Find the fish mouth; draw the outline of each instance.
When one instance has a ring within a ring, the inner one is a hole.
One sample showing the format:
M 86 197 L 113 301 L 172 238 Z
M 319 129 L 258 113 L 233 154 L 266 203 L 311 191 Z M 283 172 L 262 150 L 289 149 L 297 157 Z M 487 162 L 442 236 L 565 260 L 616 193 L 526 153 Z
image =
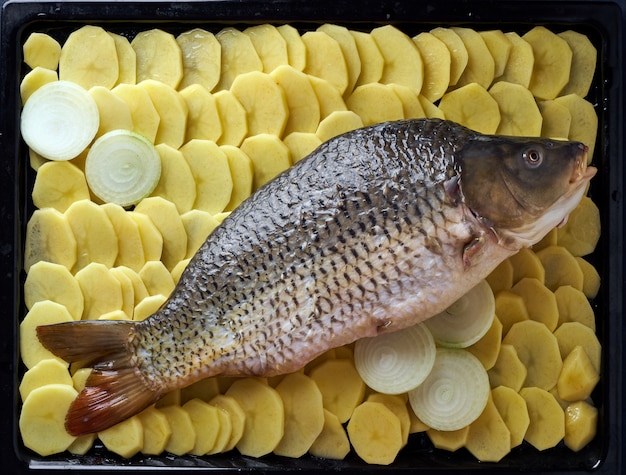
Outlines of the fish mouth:
M 587 165 L 589 151 L 589 147 L 581 143 L 579 145 L 581 152 L 577 158 L 572 175 L 570 179 L 570 184 L 575 184 L 579 182 L 588 182 L 597 172 L 597 168 L 593 167 Z

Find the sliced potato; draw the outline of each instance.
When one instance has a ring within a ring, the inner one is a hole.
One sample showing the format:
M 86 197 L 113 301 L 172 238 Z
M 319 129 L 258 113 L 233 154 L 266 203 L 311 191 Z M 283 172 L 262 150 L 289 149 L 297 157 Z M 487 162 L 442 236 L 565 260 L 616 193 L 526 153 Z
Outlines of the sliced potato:
M 174 89 L 159 81 L 151 79 L 146 79 L 138 84 L 146 89 L 160 118 L 159 124 L 155 140 L 155 144 L 164 143 L 174 148 L 178 148 L 184 143 L 186 132 L 188 111 L 186 103 L 180 94 Z
M 596 49 L 586 35 L 570 30 L 558 33 L 558 36 L 566 41 L 572 51 L 572 60 L 569 79 L 565 87 L 561 90 L 560 95 L 576 94 L 584 98 L 588 93 L 595 73 L 597 58 L 597 53 Z
M 412 412 L 407 405 L 407 398 L 400 395 L 394 395 L 378 393 L 372 393 L 367 397 L 367 401 L 378 402 L 382 403 L 396 415 L 400 421 L 401 427 L 403 446 L 407 444 L 411 423 L 410 412 Z
M 256 51 L 263 64 L 263 71 L 268 74 L 281 65 L 288 65 L 289 61 L 287 45 L 286 41 L 275 26 L 266 23 L 246 28 L 243 33 L 249 36 Z
M 75 265 L 77 258 L 77 244 L 71 227 L 65 215 L 53 208 L 46 208 L 35 210 L 27 224 L 25 240 L 24 259 L 24 269 L 27 273 L 31 266 L 37 262 L 44 261 L 61 264 L 71 270 Z
M 347 108 L 358 115 L 366 126 L 385 121 L 399 120 L 405 117 L 402 102 L 390 85 L 378 83 L 371 83 L 357 87 L 346 100 Z
M 384 63 L 384 59 L 373 37 L 369 33 L 353 30 L 349 30 L 355 41 L 361 64 L 361 72 L 355 85 L 356 86 L 380 81 L 383 73 Z
M 27 308 L 31 309 L 36 302 L 48 300 L 53 301 L 65 306 L 72 316 L 74 320 L 79 320 L 82 314 L 84 303 L 83 296 L 78 283 L 74 277 L 65 266 L 45 261 L 41 261 L 36 263 L 31 267 L 24 283 L 24 301 Z
M 25 372 L 19 385 L 19 394 L 23 403 L 27 397 L 34 389 L 50 384 L 65 384 L 73 387 L 73 381 L 68 370 L 67 364 L 55 359 L 46 359 L 41 361 Z
M 565 413 L 565 430 L 564 441 L 566 446 L 573 451 L 578 452 L 588 444 L 595 437 L 597 430 L 598 414 L 598 410 L 590 404 L 584 401 L 577 401 L 567 406 Z
M 25 75 L 20 83 L 20 96 L 23 104 L 25 104 L 29 97 L 38 89 L 45 84 L 59 80 L 58 79 L 58 75 L 56 71 L 37 66 Z
M 528 88 L 531 80 L 535 60 L 532 46 L 515 32 L 508 32 L 504 34 L 511 43 L 511 50 L 503 74 L 496 80 L 509 82 L 522 85 L 523 87 Z
M 246 109 L 243 106 L 231 91 L 218 91 L 214 96 L 216 103 L 222 126 L 222 134 L 217 142 L 219 146 L 226 145 L 239 146 L 248 134 L 248 125 Z
M 601 283 L 601 278 L 596 268 L 586 260 L 580 257 L 575 257 L 583 273 L 583 293 L 588 299 L 592 299 L 596 297 L 599 291 Z
M 161 174 L 158 182 L 151 195 L 160 197 L 174 204 L 179 214 L 189 211 L 194 205 L 197 195 L 195 178 L 184 155 L 181 150 L 173 147 L 165 143 L 161 143 L 155 146 L 161 160 Z
M 350 450 L 350 443 L 345 430 L 336 415 L 324 408 L 324 425 L 322 431 L 309 450 L 310 455 L 328 459 L 342 460 L 346 457 Z
M 139 452 L 143 446 L 144 442 L 144 432 L 140 418 L 135 415 L 105 430 L 98 432 L 98 437 L 109 451 L 117 454 L 125 458 L 129 458 Z
M 557 229 L 557 242 L 559 246 L 563 246 L 573 255 L 577 257 L 584 256 L 592 253 L 596 247 L 600 237 L 601 227 L 600 215 L 598 207 L 590 198 L 585 196 L 581 200 L 577 207 L 571 212 L 565 225 Z
M 356 406 L 347 426 L 347 430 L 350 441 L 357 455 L 367 463 L 381 465 L 388 465 L 393 462 L 403 445 L 400 421 L 396 415 L 383 404 L 379 402 L 366 401 Z
M 219 42 L 221 46 L 221 74 L 219 82 L 214 89 L 215 91 L 228 90 L 237 76 L 251 71 L 263 71 L 263 63 L 259 57 L 249 36 L 245 34 L 233 27 L 226 27 L 216 34 L 216 38 Z
M 133 130 L 133 122 L 130 109 L 126 102 L 117 96 L 104 86 L 94 86 L 88 92 L 95 102 L 98 108 L 100 120 L 98 130 L 96 134 L 96 138 L 101 136 L 108 132 L 119 129 Z
M 424 65 L 418 49 L 412 39 L 393 25 L 384 25 L 373 29 L 370 34 L 374 39 L 384 59 L 384 65 L 383 72 L 380 82 L 384 84 L 389 84 L 393 83 L 402 85 L 408 87 L 417 94 L 421 92 L 423 81 Z
M 227 156 L 214 142 L 206 140 L 196 140 L 189 141 L 179 150 L 189 166 L 195 185 L 196 194 L 193 208 L 205 211 L 213 215 L 222 212 L 231 200 L 233 185 L 233 181 Z
M 340 134 L 363 127 L 363 121 L 357 113 L 353 111 L 334 111 L 320 122 L 316 131 L 316 134 L 322 142 L 324 142 Z
M 110 270 L 111 274 L 119 280 L 122 287 L 123 299 L 125 299 L 125 293 L 128 295 L 124 290 L 127 285 L 129 281 L 132 287 L 133 303 L 133 307 L 136 305 L 149 295 L 144 283 L 143 282 L 136 271 L 128 267 L 122 266 L 111 268 Z M 132 311 L 126 313 L 132 317 Z M 122 308 L 125 308 L 126 303 L 124 303 Z
M 309 79 L 314 90 L 320 107 L 320 120 L 322 120 L 333 112 L 336 111 L 344 111 L 348 109 L 340 93 L 330 82 L 312 75 L 308 75 Z
M 147 261 L 138 274 L 145 285 L 149 295 L 156 295 L 160 294 L 165 296 L 169 295 L 174 288 L 174 282 L 170 273 L 161 261 Z
M 489 275 L 486 279 L 490 286 L 494 295 L 503 290 L 510 290 L 513 285 L 513 276 L 514 270 L 510 259 L 506 259 L 499 264 Z
M 517 391 L 509 387 L 503 386 L 499 386 L 492 389 L 492 399 L 495 406 L 504 421 L 510 432 L 511 438 L 511 448 L 516 447 L 522 443 L 526 432 L 530 423 L 527 407 L 524 398 L 519 395 Z
M 237 207 L 240 203 L 251 195 L 253 186 L 254 172 L 252 162 L 250 159 L 240 148 L 228 145 L 223 145 L 220 148 L 227 157 L 233 184 L 232 187 L 231 198 L 224 211 L 231 211 Z
M 450 78 L 449 85 L 453 86 L 457 85 L 459 79 L 463 73 L 467 65 L 469 57 L 467 49 L 461 38 L 455 31 L 450 28 L 437 27 L 429 32 L 445 43 L 449 51 L 451 60 L 450 71 Z
M 291 156 L 294 163 L 306 157 L 318 147 L 322 142 L 316 133 L 298 132 L 292 132 L 283 139 L 284 144 L 288 147 Z
M 303 71 L 306 64 L 306 48 L 297 29 L 291 25 L 287 24 L 284 24 L 277 27 L 277 30 L 286 41 L 288 58 L 288 64 L 300 71 Z
M 565 358 L 563 362 L 563 367 L 556 386 L 558 391 L 559 398 L 566 401 L 575 401 L 588 399 L 599 380 L 600 376 L 594 367 L 585 350 L 582 346 L 575 346 Z
M 226 452 L 233 449 L 242 437 L 245 427 L 245 413 L 238 402 L 234 397 L 222 394 L 218 394 L 211 399 L 209 403 L 228 413 L 231 423 L 231 433 L 228 441 L 222 450 Z
M 108 318 L 118 318 L 123 319 L 124 317 L 127 319 L 132 320 L 135 306 L 135 288 L 133 282 L 129 276 L 120 270 L 123 266 L 110 269 L 111 274 L 119 281 L 122 294 L 122 305 L 120 310 L 114 311 L 119 313 L 111 315 L 111 313 L 107 314 Z
M 118 239 L 118 252 L 114 266 L 126 266 L 135 270 L 139 270 L 145 262 L 145 257 L 143 245 L 138 225 L 125 210 L 120 206 L 112 203 L 108 203 L 101 206 L 112 224 Z
M 341 96 L 346 92 L 349 81 L 347 64 L 341 48 L 338 42 L 328 34 L 322 31 L 308 31 L 301 36 L 306 48 L 306 63 L 303 71 L 307 74 L 326 80 L 335 87 Z
M 390 84 L 391 88 L 401 101 L 403 110 L 403 117 L 406 119 L 423 118 L 427 116 L 418 97 L 410 88 L 397 84 Z
M 132 130 L 142 135 L 147 138 L 154 144 L 160 123 L 160 117 L 146 89 L 138 85 L 123 84 L 119 84 L 111 91 L 116 95 L 124 100 L 129 108 L 133 124 Z
M 601 369 L 601 345 L 595 332 L 587 326 L 579 322 L 565 322 L 554 332 L 562 358 L 565 359 L 576 346 L 581 346 L 584 350 L 589 358 L 596 372 L 600 373 Z
M 165 446 L 165 451 L 180 456 L 190 452 L 194 448 L 196 441 L 196 432 L 190 414 L 178 405 L 166 405 L 168 406 L 159 407 L 159 411 L 164 414 L 171 430 L 171 434 Z
M 486 370 L 491 369 L 496 363 L 500 348 L 503 331 L 503 326 L 496 315 L 490 328 L 481 339 L 468 347 L 467 350 L 475 356 L 481 363 Z
M 111 89 L 117 82 L 119 74 L 119 66 L 117 52 L 114 39 L 100 26 L 86 25 L 70 33 L 62 48 L 59 61 L 59 79 L 76 83 L 87 90 L 94 86 L 103 86 Z M 89 54 L 84 53 L 89 50 Z
M 568 138 L 569 140 L 580 141 L 589 147 L 588 154 L 588 164 L 592 160 L 595 148 L 596 137 L 598 128 L 598 118 L 593 105 L 589 102 L 575 94 L 570 94 L 554 99 L 557 103 L 563 105 L 569 109 L 571 116 L 571 121 Z
M 533 278 L 542 283 L 545 282 L 545 270 L 541 262 L 534 251 L 525 247 L 509 258 L 509 260 L 513 267 L 513 284 L 517 283 L 524 278 Z
M 288 118 L 283 133 L 286 136 L 294 132 L 306 132 L 311 133 L 315 131 L 320 121 L 320 109 L 316 94 L 307 75 L 288 65 L 283 65 L 274 69 L 270 75 L 273 79 L 283 91 L 288 111 Z
M 143 431 L 143 445 L 140 450 L 143 455 L 159 455 L 164 451 L 167 444 L 172 433 L 167 417 L 158 409 L 152 405 L 138 414 L 138 417 L 141 423 Z
M 150 218 L 150 217 L 144 214 L 143 214 L 130 211 L 126 213 L 134 220 L 138 227 L 138 230 L 141 238 L 145 261 L 160 260 L 163 252 L 163 237 L 158 229 Z
M 188 111 L 187 128 L 185 138 L 185 142 L 196 139 L 210 140 L 216 142 L 222 134 L 222 125 L 219 113 L 216 99 L 206 88 L 200 84 L 192 84 L 180 90 L 180 94 L 185 101 Z
M 32 32 L 28 37 L 22 46 L 23 56 L 23 61 L 31 68 L 41 67 L 50 70 L 56 70 L 58 66 L 61 52 L 61 44 L 48 34 L 37 32 Z
M 66 307 L 58 303 L 46 300 L 35 303 L 26 315 L 20 324 L 19 331 L 20 356 L 26 367 L 30 369 L 43 360 L 50 359 L 55 359 L 67 365 L 67 363 L 53 354 L 42 345 L 37 337 L 36 330 L 38 326 L 74 321 Z
M 476 83 L 471 83 L 447 93 L 441 98 L 439 107 L 445 115 L 446 119 L 454 121 L 479 132 L 487 134 L 494 134 L 496 131 L 500 122 L 500 114 L 498 104 L 488 92 L 483 87 Z
M 193 455 L 205 455 L 213 449 L 219 433 L 219 409 L 198 398 L 195 398 L 185 403 L 182 407 L 189 415 L 196 434 L 196 438 L 194 446 L 189 452 Z
M 344 94 L 349 94 L 354 88 L 361 73 L 361 61 L 355 39 L 346 27 L 335 24 L 325 23 L 316 30 L 324 32 L 337 41 L 343 54 L 346 64 L 348 76 L 348 82 Z
M 465 445 L 469 452 L 482 462 L 498 462 L 511 451 L 511 433 L 506 423 L 503 419 L 494 402 L 491 393 L 486 406 L 480 416 L 473 422 L 469 426 L 469 431 Z
M 96 262 L 91 262 L 74 275 L 79 284 L 84 297 L 84 308 L 82 318 L 84 320 L 92 320 L 97 319 L 102 315 L 122 308 L 123 302 L 123 298 L 120 281 L 115 278 L 103 264 Z
M 155 28 L 149 30 L 138 32 L 130 43 L 135 51 L 137 64 L 137 82 L 141 82 L 145 80 L 156 80 L 176 90 L 183 77 L 183 55 L 179 44 L 171 33 Z
M 133 311 L 133 321 L 142 321 L 154 314 L 167 300 L 167 296 L 160 294 L 154 295 L 149 295 L 141 300 L 135 307 Z
M 548 100 L 556 98 L 569 80 L 572 60 L 572 51 L 567 42 L 543 26 L 536 26 L 521 37 L 533 48 L 534 64 L 529 89 L 537 99 Z
M 485 42 L 480 34 L 471 28 L 461 27 L 452 27 L 452 29 L 462 40 L 468 52 L 468 61 L 463 73 L 455 85 L 461 87 L 468 84 L 476 83 L 486 89 L 490 86 L 494 79 L 495 63 L 493 58 Z
M 123 84 L 127 84 L 132 85 L 136 84 L 137 79 L 137 67 L 136 54 L 128 39 L 124 36 L 109 32 L 108 33 L 113 39 L 115 44 L 118 60 L 118 65 L 119 73 L 116 85 Z
M 509 290 L 502 290 L 495 295 L 496 314 L 503 327 L 502 330 L 503 335 L 507 334 L 513 324 L 530 319 L 523 296 Z
M 519 393 L 524 399 L 527 405 L 530 422 L 524 439 L 539 450 L 543 450 L 554 447 L 563 439 L 565 432 L 565 418 L 563 410 L 552 394 L 543 389 L 535 387 L 525 387 Z
M 525 366 L 519 358 L 516 351 L 515 346 L 507 343 L 502 343 L 496 362 L 492 368 L 488 372 L 491 387 L 495 388 L 499 386 L 505 386 L 510 388 L 517 392 L 521 389 L 525 380 L 527 375 L 527 371 Z
M 540 111 L 532 95 L 529 90 L 518 84 L 502 81 L 498 81 L 488 91 L 498 104 L 501 116 L 501 120 L 496 133 L 501 135 L 522 136 L 540 136 L 542 131 L 542 125 L 543 119 Z
M 554 294 L 546 286 L 536 279 L 530 278 L 522 278 L 512 289 L 513 292 L 523 297 L 530 320 L 540 322 L 546 326 L 549 331 L 553 331 L 556 327 L 558 323 L 558 308 Z
M 467 442 L 469 431 L 469 426 L 466 426 L 460 429 L 449 431 L 440 431 L 432 428 L 427 430 L 426 433 L 433 444 L 435 448 L 453 452 L 463 447 Z
M 181 216 L 187 235 L 187 258 L 192 258 L 210 234 L 219 224 L 219 223 L 210 213 L 196 209 L 194 209 L 189 211 Z
M 280 173 L 290 167 L 292 163 L 288 148 L 277 136 L 268 134 L 262 134 L 249 137 L 242 143 L 241 149 L 251 160 L 253 164 L 254 176 L 253 189 L 256 190 Z
M 196 84 L 204 87 L 206 90 L 211 91 L 217 84 L 220 78 L 221 68 L 221 45 L 213 33 L 207 31 L 200 28 L 194 28 L 194 29 L 186 31 L 177 36 L 176 40 L 181 50 L 182 56 L 183 76 L 178 86 L 181 90 L 191 85 Z
M 504 72 L 512 47 L 510 39 L 500 30 L 495 29 L 479 32 L 494 60 L 494 77 L 497 78 L 501 76 Z
M 571 114 L 568 108 L 552 100 L 548 101 L 539 101 L 538 106 L 542 116 L 542 125 L 541 136 L 549 138 L 563 139 L 568 138 L 571 121 Z
M 423 32 L 413 37 L 422 58 L 424 67 L 424 79 L 421 94 L 431 102 L 435 102 L 441 98 L 447 90 L 450 83 L 452 59 L 450 51 L 447 45 L 439 38 L 433 34 L 428 32 Z
M 88 186 L 83 171 L 68 161 L 51 161 L 43 164 L 38 170 L 33 187 L 32 194 L 33 203 L 36 207 L 41 208 L 52 207 L 63 213 L 74 201 L 87 200 L 90 198 Z
M 545 270 L 545 285 L 554 292 L 561 286 L 571 286 L 578 290 L 582 291 L 583 283 L 583 275 L 579 265 L 572 254 L 564 246 L 550 246 L 537 252 L 537 257 L 540 259 Z

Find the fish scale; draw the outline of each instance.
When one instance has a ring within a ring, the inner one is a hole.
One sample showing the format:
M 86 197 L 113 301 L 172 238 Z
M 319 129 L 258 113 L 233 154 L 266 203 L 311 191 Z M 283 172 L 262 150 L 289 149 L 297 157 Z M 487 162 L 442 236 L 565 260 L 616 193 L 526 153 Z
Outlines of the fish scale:
M 68 362 L 89 360 L 94 366 L 85 388 L 71 405 L 66 421 L 67 431 L 75 436 L 100 431 L 127 418 L 158 400 L 163 394 L 212 375 L 269 376 L 296 371 L 324 351 L 363 338 L 404 328 L 441 312 L 489 274 L 499 263 L 524 247 L 536 243 L 576 207 L 596 169 L 586 166 L 587 148 L 580 143 L 542 139 L 484 136 L 452 122 L 433 119 L 417 119 L 379 124 L 348 133 L 325 142 L 310 155 L 257 191 L 217 227 L 190 261 L 168 301 L 155 314 L 141 322 L 85 321 L 38 327 L 38 336 L 45 347 Z

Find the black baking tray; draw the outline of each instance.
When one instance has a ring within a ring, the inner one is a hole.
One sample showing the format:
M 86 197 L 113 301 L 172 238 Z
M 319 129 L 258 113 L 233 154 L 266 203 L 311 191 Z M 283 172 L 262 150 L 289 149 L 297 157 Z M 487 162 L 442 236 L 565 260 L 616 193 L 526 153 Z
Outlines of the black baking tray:
M 547 472 L 624 474 L 624 416 L 623 405 L 624 337 L 624 224 L 623 109 L 625 1 L 595 1 L 377 0 L 290 0 L 269 1 L 226 0 L 218 1 L 149 2 L 6 2 L 1 11 L 0 128 L 0 306 L 4 311 L 0 324 L 0 465 L 8 474 L 65 470 L 88 473 L 94 470 L 129 471 L 215 471 L 307 472 L 332 471 L 371 473 L 429 472 L 444 473 Z M 330 461 L 307 456 L 295 460 L 270 455 L 259 459 L 239 456 L 236 452 L 211 457 L 175 456 L 119 458 L 98 447 L 82 458 L 64 454 L 43 458 L 23 447 L 17 426 L 20 404 L 17 388 L 22 371 L 17 342 L 18 325 L 25 312 L 21 291 L 23 283 L 22 254 L 24 229 L 33 207 L 30 197 L 33 177 L 26 149 L 19 136 L 19 83 L 26 71 L 20 48 L 32 31 L 45 31 L 63 41 L 72 30 L 86 24 L 95 24 L 130 37 L 142 30 L 157 27 L 176 33 L 198 26 L 216 32 L 227 24 L 239 27 L 266 22 L 277 24 L 290 23 L 303 31 L 329 21 L 365 31 L 381 24 L 392 23 L 411 35 L 438 26 L 467 26 L 479 29 L 500 29 L 523 33 L 539 23 L 555 31 L 573 29 L 588 35 L 598 49 L 598 67 L 589 99 L 594 103 L 600 121 L 594 163 L 600 169 L 590 191 L 600 209 L 603 232 L 599 246 L 592 258 L 602 277 L 601 292 L 594 302 L 598 334 L 603 346 L 602 378 L 592 397 L 600 412 L 597 438 L 577 454 L 562 446 L 540 452 L 525 444 L 496 464 L 478 462 L 465 450 L 450 453 L 434 449 L 424 435 L 415 434 L 392 466 L 367 466 L 352 454 L 343 461 Z

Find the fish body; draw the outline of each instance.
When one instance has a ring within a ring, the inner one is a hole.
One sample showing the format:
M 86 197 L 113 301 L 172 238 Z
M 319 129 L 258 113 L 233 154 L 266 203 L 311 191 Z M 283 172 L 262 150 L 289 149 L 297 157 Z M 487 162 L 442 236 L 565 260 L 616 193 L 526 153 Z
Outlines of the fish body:
M 430 119 L 419 119 L 378 124 L 331 139 L 306 158 L 262 188 L 237 208 L 210 236 L 193 257 L 168 301 L 151 317 L 141 322 L 78 322 L 38 328 L 39 338 L 46 347 L 68 361 L 91 360 L 95 370 L 69 412 L 66 426 L 73 435 L 98 431 L 141 410 L 165 393 L 211 375 L 268 376 L 296 371 L 324 351 L 366 337 L 411 326 L 441 312 L 487 275 L 504 259 L 540 240 L 549 230 L 564 220 L 580 200 L 595 169 L 586 165 L 586 147 L 578 143 L 481 135 L 452 122 Z

